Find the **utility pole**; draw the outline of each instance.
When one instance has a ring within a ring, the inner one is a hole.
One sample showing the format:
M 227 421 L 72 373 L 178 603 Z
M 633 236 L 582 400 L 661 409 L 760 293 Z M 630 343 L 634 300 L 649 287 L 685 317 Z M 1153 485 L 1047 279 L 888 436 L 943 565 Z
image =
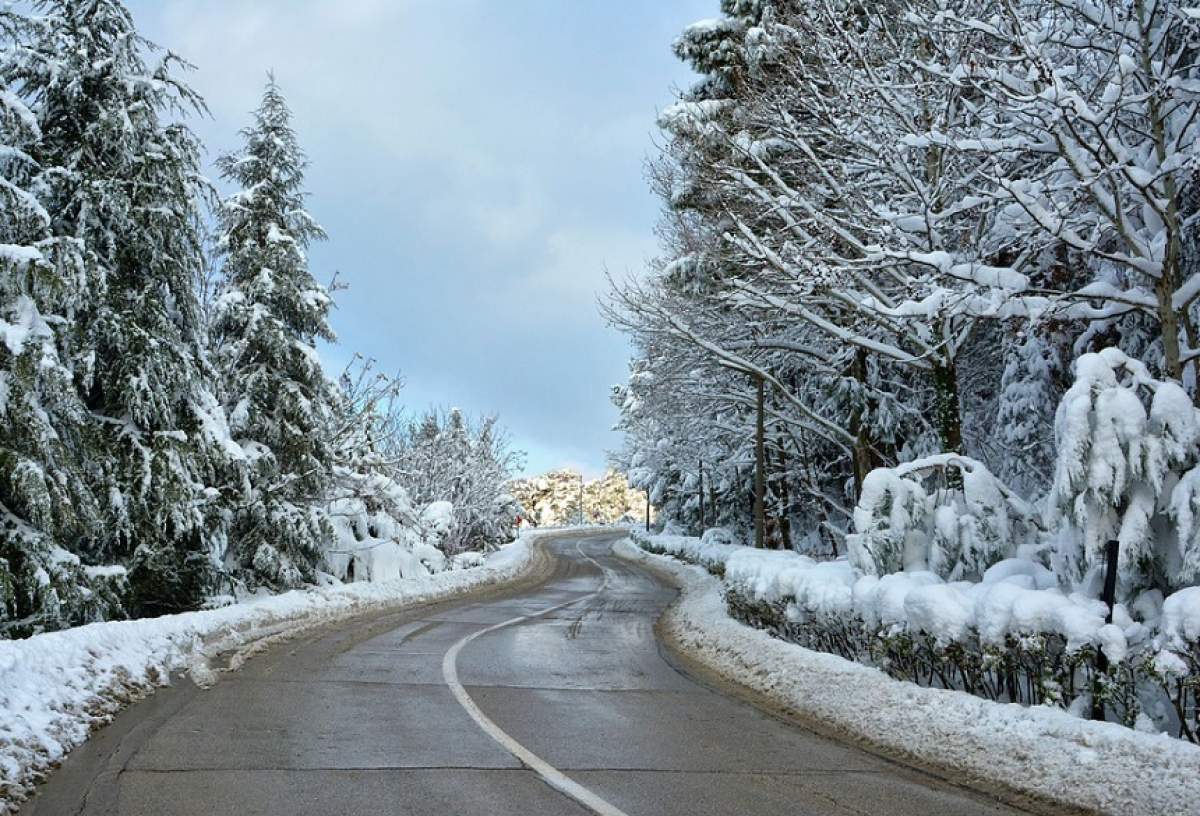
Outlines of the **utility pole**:
M 581 469 L 580 475 L 579 492 L 579 525 L 583 527 L 584 521 L 584 475 Z
M 755 449 L 754 512 L 755 547 L 761 549 L 765 548 L 765 394 L 765 384 L 762 376 L 757 376 L 757 407 Z

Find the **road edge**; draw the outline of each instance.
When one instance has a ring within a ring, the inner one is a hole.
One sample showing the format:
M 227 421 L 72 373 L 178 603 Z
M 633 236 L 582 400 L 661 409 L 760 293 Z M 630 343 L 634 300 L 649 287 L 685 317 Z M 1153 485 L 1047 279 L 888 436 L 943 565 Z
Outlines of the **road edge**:
M 376 617 L 469 598 L 479 598 L 540 584 L 553 574 L 557 560 L 545 545 L 558 538 L 614 535 L 614 530 L 575 530 L 567 528 L 528 533 L 523 540 L 524 553 L 490 569 L 487 565 L 459 573 L 440 573 L 457 577 L 441 586 L 429 581 L 410 593 L 356 600 L 343 608 L 282 616 L 264 626 L 226 626 L 211 632 L 187 633 L 171 644 L 172 653 L 143 667 L 117 667 L 100 686 L 90 689 L 87 696 L 35 713 L 52 719 L 46 730 L 54 740 L 47 746 L 0 737 L 0 814 L 16 814 L 40 784 L 73 751 L 114 720 L 119 713 L 184 677 L 202 689 L 213 684 L 221 674 L 238 670 L 250 658 L 280 644 L 333 627 L 351 625 Z M 0 714 L 8 708 L 0 698 Z
M 1002 779 L 985 776 L 947 762 L 936 762 L 871 737 L 815 715 L 796 699 L 768 673 L 761 670 L 732 671 L 727 662 L 716 659 L 715 653 L 719 651 L 735 654 L 738 650 L 715 627 L 698 630 L 692 621 L 686 619 L 686 606 L 706 591 L 719 590 L 719 581 L 702 568 L 645 552 L 628 538 L 613 545 L 614 554 L 645 569 L 681 593 L 661 616 L 655 628 L 660 641 L 685 672 L 718 691 L 741 699 L 769 715 L 835 740 L 855 746 L 881 758 L 929 775 L 948 785 L 972 792 L 1011 807 L 1044 816 L 1108 816 L 1109 812 L 1085 807 L 1073 802 L 1015 786 Z M 727 621 L 784 648 L 799 649 L 803 648 L 780 641 L 726 617 Z

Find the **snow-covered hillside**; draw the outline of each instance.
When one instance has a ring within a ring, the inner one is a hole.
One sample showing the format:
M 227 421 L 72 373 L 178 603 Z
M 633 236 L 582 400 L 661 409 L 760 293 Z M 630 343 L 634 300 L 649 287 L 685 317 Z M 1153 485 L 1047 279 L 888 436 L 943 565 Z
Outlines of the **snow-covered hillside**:
M 541 526 L 553 526 L 579 523 L 581 518 L 585 524 L 610 524 L 625 521 L 644 521 L 646 513 L 647 501 L 645 492 L 630 488 L 626 475 L 610 470 L 600 479 L 586 480 L 580 472 L 568 469 L 550 471 L 544 475 L 514 481 L 510 488 L 531 522 Z

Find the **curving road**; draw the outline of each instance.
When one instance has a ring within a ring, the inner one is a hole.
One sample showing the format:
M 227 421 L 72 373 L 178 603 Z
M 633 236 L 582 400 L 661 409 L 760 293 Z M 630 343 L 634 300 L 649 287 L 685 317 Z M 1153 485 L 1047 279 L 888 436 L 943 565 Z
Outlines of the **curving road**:
M 41 816 L 118 814 L 136 816 L 393 814 L 407 816 L 540 816 L 598 813 L 613 816 L 776 814 L 791 816 L 1017 814 L 983 796 L 786 723 L 691 679 L 662 655 L 653 624 L 676 594 L 649 574 L 609 553 L 613 539 L 591 538 L 549 543 L 558 560 L 553 576 L 539 586 L 413 610 L 341 627 L 267 651 L 205 691 L 184 680 L 127 710 L 73 754 L 20 813 Z

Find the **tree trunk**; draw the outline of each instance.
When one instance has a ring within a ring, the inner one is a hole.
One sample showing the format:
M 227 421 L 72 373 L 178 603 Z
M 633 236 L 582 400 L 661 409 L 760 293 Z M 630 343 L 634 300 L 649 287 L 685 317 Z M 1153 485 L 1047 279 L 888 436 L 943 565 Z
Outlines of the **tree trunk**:
M 698 461 L 698 492 L 699 506 L 700 532 L 702 536 L 706 527 L 705 510 L 704 481 L 703 461 Z
M 755 449 L 754 510 L 755 548 L 765 549 L 765 388 L 764 379 L 760 376 L 757 380 L 757 407 Z
M 933 371 L 935 390 L 935 416 L 944 452 L 962 453 L 962 438 L 961 409 L 959 397 L 956 370 L 953 363 L 935 364 Z M 957 468 L 947 468 L 946 473 L 946 487 L 953 489 L 962 488 L 962 474 Z
M 861 496 L 863 482 L 868 474 L 881 463 L 872 443 L 868 429 L 862 419 L 862 410 L 853 409 L 849 418 L 849 431 L 854 435 L 853 464 L 855 483 L 855 501 Z M 866 351 L 858 349 L 851 367 L 851 376 L 859 383 L 866 384 Z
M 935 417 L 942 444 L 943 451 L 962 453 L 962 435 L 961 410 L 956 372 L 953 363 L 935 364 L 933 372 L 935 391 Z
M 1155 290 L 1161 328 L 1164 362 L 1167 375 L 1171 378 L 1183 382 L 1183 366 L 1181 362 L 1181 356 L 1179 332 L 1179 316 L 1175 310 L 1172 302 L 1174 293 L 1176 288 L 1174 278 L 1169 267 L 1176 259 L 1169 257 L 1164 265 L 1163 275 L 1156 283 Z
M 780 536 L 780 549 L 791 549 L 791 503 L 790 492 L 787 477 L 787 459 L 782 440 L 778 440 L 777 445 L 777 474 L 776 483 L 778 487 L 776 494 L 779 498 L 777 508 Z
M 1167 375 L 1188 387 L 1184 380 L 1185 365 L 1181 358 L 1180 326 L 1184 327 L 1188 344 L 1195 344 L 1195 329 L 1187 309 L 1177 310 L 1173 299 L 1181 283 L 1181 222 L 1179 209 L 1180 197 L 1174 174 L 1166 173 L 1163 177 L 1163 195 L 1167 208 L 1164 226 L 1167 234 L 1166 249 L 1161 275 L 1155 285 L 1158 316 L 1160 320 L 1164 361 Z M 1146 101 L 1149 107 L 1150 135 L 1158 164 L 1162 166 L 1168 159 L 1168 144 L 1171 140 L 1159 94 L 1150 94 Z M 1149 77 L 1154 73 L 1155 46 L 1151 42 L 1150 31 L 1151 21 L 1144 2 L 1140 0 L 1134 4 L 1134 13 L 1139 35 L 1139 55 L 1143 72 Z M 1193 400 L 1200 400 L 1200 388 L 1193 395 Z

